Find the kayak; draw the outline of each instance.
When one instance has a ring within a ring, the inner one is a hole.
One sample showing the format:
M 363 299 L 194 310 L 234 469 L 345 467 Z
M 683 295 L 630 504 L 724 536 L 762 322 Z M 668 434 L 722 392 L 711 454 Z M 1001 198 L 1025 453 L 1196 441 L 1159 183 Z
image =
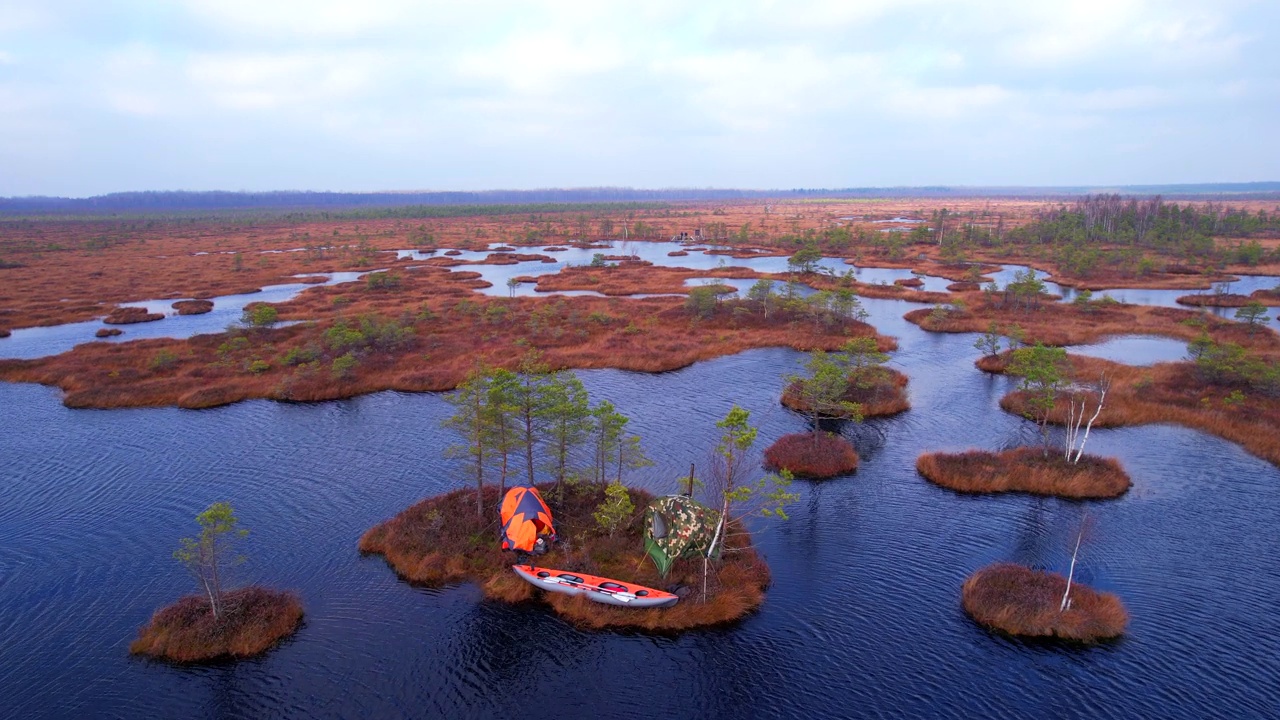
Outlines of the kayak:
M 529 565 L 516 565 L 512 568 L 520 577 L 543 590 L 575 596 L 582 595 L 594 601 L 615 606 L 645 608 L 670 607 L 680 599 L 676 595 L 655 589 L 596 576 Z

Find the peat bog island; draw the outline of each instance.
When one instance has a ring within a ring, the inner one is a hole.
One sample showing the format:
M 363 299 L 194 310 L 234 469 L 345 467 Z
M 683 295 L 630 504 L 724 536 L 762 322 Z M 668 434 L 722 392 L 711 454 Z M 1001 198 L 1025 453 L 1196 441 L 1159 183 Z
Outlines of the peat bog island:
M 1280 166 L 1275 103 L 1280 2 L 1043 3 L 1002 0 L 891 3 L 456 3 L 355 0 L 103 4 L 2 0 L 0 21 L 0 718 L 583 718 L 1111 717 L 1176 719 L 1280 717 Z

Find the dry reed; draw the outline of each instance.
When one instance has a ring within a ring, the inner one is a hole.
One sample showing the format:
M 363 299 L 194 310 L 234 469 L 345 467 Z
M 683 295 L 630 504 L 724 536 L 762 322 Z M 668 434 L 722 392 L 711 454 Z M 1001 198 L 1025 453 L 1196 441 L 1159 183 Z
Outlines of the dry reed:
M 1039 448 L 1021 447 L 997 453 L 979 450 L 972 450 L 959 453 L 924 453 L 917 459 L 917 469 L 922 476 L 940 486 L 960 492 L 975 493 L 1022 492 L 1076 499 L 1101 499 L 1119 497 L 1131 487 L 1129 476 L 1115 459 L 1085 455 L 1075 464 L 1067 462 L 1060 451 L 1050 450 L 1047 456 Z
M 824 479 L 855 472 L 859 463 L 859 457 L 850 442 L 838 434 L 819 431 L 784 435 L 764 451 L 765 466 L 773 470 L 787 470 L 797 477 L 816 479 Z
M 1012 635 L 1035 637 L 1053 637 L 1088 643 L 1117 637 L 1123 633 L 1128 623 L 1128 614 L 1119 598 L 1112 594 L 1099 592 L 1077 582 L 1071 584 L 1070 605 L 1066 610 L 1059 610 L 1068 580 L 1063 576 L 1008 563 L 999 563 L 980 569 L 967 579 L 962 588 L 962 604 L 966 612 L 980 624 Z
M 187 596 L 157 611 L 130 646 L 130 652 L 180 663 L 251 657 L 265 652 L 297 629 L 303 617 L 303 610 L 299 599 L 291 593 L 253 586 L 224 593 L 222 615 L 215 620 L 207 597 L 200 595 Z

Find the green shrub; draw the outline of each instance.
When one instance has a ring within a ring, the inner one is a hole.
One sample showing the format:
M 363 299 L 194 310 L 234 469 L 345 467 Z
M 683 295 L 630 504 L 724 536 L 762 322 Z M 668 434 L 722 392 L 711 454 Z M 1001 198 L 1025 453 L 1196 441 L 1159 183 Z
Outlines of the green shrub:
M 287 365 L 294 366 L 309 363 L 314 361 L 319 358 L 320 353 L 319 349 L 313 345 L 308 345 L 301 348 L 295 347 L 289 349 L 282 361 Z
M 610 484 L 605 491 L 605 499 L 597 508 L 594 514 L 597 525 L 611 536 L 615 533 L 619 526 L 634 513 L 635 508 L 626 487 L 620 483 L 615 482 Z
M 351 353 L 349 352 L 333 360 L 331 370 L 334 377 L 340 379 L 350 377 L 354 370 L 358 364 L 358 359 Z
M 178 361 L 178 355 L 167 349 L 163 349 L 153 356 L 149 363 L 149 368 L 153 371 L 163 371 L 171 369 L 177 365 Z
M 246 307 L 243 312 L 240 322 L 245 325 L 256 328 L 269 328 L 275 325 L 278 321 L 278 312 L 276 308 L 266 303 L 255 303 Z
M 370 273 L 366 277 L 366 285 L 368 290 L 375 291 L 392 291 L 400 289 L 402 283 L 402 279 L 398 274 L 387 271 Z
M 358 329 L 350 327 L 345 320 L 339 320 L 335 325 L 326 330 L 323 336 L 325 343 L 329 350 L 335 353 L 342 353 L 354 348 L 362 346 L 365 340 L 364 336 Z
M 696 317 L 708 318 L 713 315 L 720 301 L 720 297 L 715 287 L 707 286 L 691 288 L 685 303 L 685 308 Z
M 216 350 L 217 354 L 221 357 L 247 350 L 250 346 L 249 339 L 241 335 L 238 335 L 220 344 Z

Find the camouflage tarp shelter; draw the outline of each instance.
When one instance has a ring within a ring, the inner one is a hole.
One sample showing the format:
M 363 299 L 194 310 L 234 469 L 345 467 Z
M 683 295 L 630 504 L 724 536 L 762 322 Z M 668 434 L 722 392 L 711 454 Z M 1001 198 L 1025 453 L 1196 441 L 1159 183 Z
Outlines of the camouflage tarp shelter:
M 544 537 L 547 542 L 555 542 L 556 536 L 551 512 L 535 487 L 512 487 L 504 496 L 500 511 L 502 549 L 530 553 L 534 552 L 538 539 Z
M 684 495 L 657 497 L 647 507 L 645 513 L 645 549 L 654 562 L 661 575 L 665 577 L 676 560 L 683 557 L 703 556 L 712 543 L 719 520 L 718 512 Z

